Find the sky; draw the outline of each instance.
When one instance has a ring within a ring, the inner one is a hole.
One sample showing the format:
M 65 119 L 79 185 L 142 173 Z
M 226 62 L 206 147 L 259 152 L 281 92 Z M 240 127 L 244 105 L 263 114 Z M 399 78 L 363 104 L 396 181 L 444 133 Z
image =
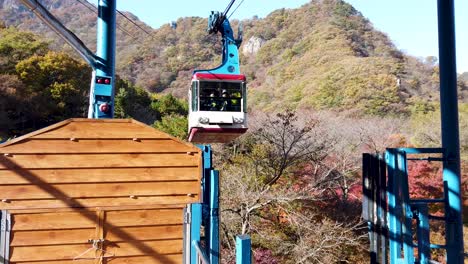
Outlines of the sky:
M 387 34 L 399 49 L 410 55 L 423 58 L 430 56 L 438 56 L 437 23 L 437 0 L 345 0 L 353 6 L 372 22 L 375 28 Z M 195 16 L 202 17 L 208 17 L 211 10 L 224 11 L 230 0 L 199 0 L 195 1 L 179 0 L 162 1 L 146 0 L 117 0 L 117 9 L 121 11 L 130 11 L 144 22 L 155 28 L 172 21 L 176 21 L 180 17 Z M 232 12 L 240 2 L 241 4 L 230 19 L 240 19 L 251 18 L 256 15 L 261 18 L 265 17 L 271 12 L 280 8 L 296 8 L 310 1 L 308 0 L 236 0 L 231 10 Z M 468 0 L 454 0 L 456 13 L 457 67 L 458 72 L 468 72 L 468 16 L 463 16 L 463 11 L 468 11 Z M 96 4 L 98 0 L 90 0 Z

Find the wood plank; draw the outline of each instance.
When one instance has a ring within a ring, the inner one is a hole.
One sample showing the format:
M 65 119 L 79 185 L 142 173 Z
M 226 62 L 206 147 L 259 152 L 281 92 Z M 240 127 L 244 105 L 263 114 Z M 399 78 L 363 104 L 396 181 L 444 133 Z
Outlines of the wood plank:
M 178 254 L 182 253 L 183 241 L 182 239 L 173 239 L 169 240 L 147 241 L 118 242 L 109 244 L 105 247 L 106 251 L 107 251 L 113 254 L 117 257 L 132 256 L 157 256 L 169 254 Z
M 172 254 L 168 255 L 164 255 L 164 258 L 159 258 L 150 256 L 128 257 L 123 257 L 111 258 L 105 259 L 103 263 L 116 264 L 178 264 L 182 263 L 182 259 L 183 255 L 181 254 Z M 19 262 L 9 262 L 12 264 L 17 264 L 15 263 L 22 264 L 93 264 L 95 260 L 81 260 L 77 261 L 69 260 L 63 260 L 55 261 L 47 260 L 49 261 Z
M 53 260 L 41 261 L 34 261 L 32 262 L 28 261 L 14 262 L 10 262 L 10 264 L 95 264 L 95 260 L 83 260 L 83 259 L 78 261 L 68 260 L 59 260 L 57 261 Z M 179 263 L 181 263 L 180 261 Z
M 183 239 L 183 227 L 180 223 L 180 225 L 174 225 L 152 226 L 130 227 L 117 227 L 109 228 L 105 236 L 107 240 L 114 242 L 121 242 L 133 240 L 145 240 L 168 239 Z M 134 239 L 123 238 L 119 236 L 122 232 L 127 235 Z
M 115 257 L 138 256 L 148 256 L 148 255 L 161 260 L 166 260 L 164 255 L 169 254 L 178 254 L 182 253 L 182 239 L 178 239 L 176 240 L 144 241 L 146 242 L 134 241 L 131 243 L 113 243 L 105 247 L 105 249 L 110 255 L 114 255 Z M 13 262 L 30 261 L 64 260 L 72 260 L 86 251 L 91 248 L 91 244 L 83 244 L 81 245 L 65 245 L 43 246 L 36 246 L 14 247 L 11 250 L 11 256 L 10 260 Z M 88 253 L 82 256 L 84 258 L 90 258 L 94 257 L 94 250 L 89 250 Z
M 32 138 L 75 138 L 79 139 L 92 138 L 108 139 L 115 138 L 145 138 L 160 139 L 169 138 L 168 135 L 153 128 L 132 123 L 119 123 L 111 122 L 107 123 L 99 122 L 72 122 L 65 125 L 41 134 L 33 136 Z
M 37 261 L 60 260 L 72 260 L 92 247 L 93 246 L 88 243 L 84 244 L 74 245 L 65 245 L 43 246 L 35 246 L 13 247 L 11 249 L 11 256 L 10 260 L 13 262 L 30 261 Z M 94 250 L 90 250 L 82 257 L 94 257 Z
M 116 119 L 99 119 L 81 118 L 69 118 L 70 122 L 90 123 L 134 123 L 135 121 L 135 120 L 130 118 Z
M 0 148 L 2 148 L 11 145 L 16 144 L 28 138 L 30 138 L 36 135 L 37 135 L 48 132 L 50 130 L 56 129 L 69 123 L 73 120 L 72 119 L 68 119 L 66 120 L 65 120 L 47 127 L 34 131 L 25 135 L 21 136 L 0 144 Z
M 183 263 L 183 255 L 181 254 L 172 254 L 168 255 L 164 255 L 164 258 L 160 258 L 152 256 L 130 257 L 121 257 L 113 258 L 109 259 L 109 262 L 105 262 L 103 263 L 116 264 L 170 264 L 178 264 Z M 24 263 L 27 264 L 34 264 L 32 263 Z M 72 264 L 77 264 L 75 263 L 69 263 Z M 53 264 L 57 264 L 55 263 L 50 263 Z M 41 264 L 43 263 L 39 263 L 37 264 Z
M 89 228 L 87 229 L 74 229 L 52 230 L 45 230 L 23 231 L 13 231 L 12 236 L 11 242 L 11 246 L 24 246 L 47 245 L 76 244 L 81 244 L 85 243 L 90 239 L 94 239 L 95 228 Z
M 200 179 L 201 172 L 201 168 L 197 166 L 191 167 L 172 167 L 150 168 L 118 168 L 96 169 L 92 168 L 80 169 L 42 169 L 20 170 L 0 170 L 0 185 L 9 184 L 19 184 L 40 183 L 44 182 L 51 183 L 75 183 L 98 182 L 130 182 L 153 181 L 173 181 L 196 180 Z
M 74 141 L 67 139 L 25 139 L 20 143 L 0 148 L 0 153 L 21 154 L 32 154 L 39 153 L 43 154 L 48 153 L 171 153 L 180 152 L 184 153 L 189 152 L 200 152 L 200 150 L 186 145 L 170 139 L 152 140 L 154 139 L 144 139 L 137 141 L 130 139 L 117 139 L 105 140 L 97 139 L 93 140 L 87 139 L 81 139 Z
M 47 186 L 41 185 L 4 185 L 0 186 L 0 199 L 16 200 L 23 199 L 49 199 L 54 198 L 58 199 L 69 198 L 89 198 L 106 197 L 139 196 L 177 195 L 185 195 L 197 193 L 199 191 L 200 185 L 198 181 L 189 181 L 185 182 L 154 182 L 132 183 L 96 183 L 74 184 L 47 184 Z
M 200 202 L 200 198 L 198 194 L 194 194 L 194 196 L 145 196 L 133 198 L 129 197 L 105 198 L 69 199 L 65 198 L 61 200 L 57 199 L 49 200 L 10 200 L 6 202 L 0 202 L 0 209 L 12 210 L 23 209 L 47 209 L 69 207 L 78 208 L 101 207 L 126 206 L 142 206 L 165 205 L 196 203 Z
M 202 157 L 199 154 L 189 155 L 185 153 L 179 154 L 30 154 L 19 154 L 8 156 L 0 156 L 0 169 L 15 169 L 19 168 L 38 169 L 65 168 L 108 168 L 131 167 L 150 167 L 173 166 L 185 167 L 186 166 L 198 166 Z
M 54 212 L 46 213 L 24 214 L 17 214 L 13 215 L 13 223 L 12 230 L 16 231 L 33 230 L 51 230 L 64 229 L 95 228 L 96 223 L 97 219 L 96 214 L 97 213 L 83 210 L 72 212 Z
M 64 207 L 60 208 L 46 209 L 18 209 L 8 210 L 12 214 L 26 214 L 49 213 L 79 212 L 85 210 L 90 212 L 94 212 L 98 210 L 103 210 L 107 212 L 112 211 L 121 211 L 144 210 L 148 209 L 152 210 L 167 209 L 174 209 L 181 210 L 186 207 L 186 204 L 159 204 L 157 205 L 148 205 L 140 206 L 142 205 L 132 206 L 111 206 L 92 208 L 81 209 Z
M 166 225 L 174 225 L 183 223 L 183 209 L 154 209 L 152 210 L 142 210 L 120 211 L 112 211 L 106 213 L 106 224 L 115 227 L 128 227 L 143 226 Z

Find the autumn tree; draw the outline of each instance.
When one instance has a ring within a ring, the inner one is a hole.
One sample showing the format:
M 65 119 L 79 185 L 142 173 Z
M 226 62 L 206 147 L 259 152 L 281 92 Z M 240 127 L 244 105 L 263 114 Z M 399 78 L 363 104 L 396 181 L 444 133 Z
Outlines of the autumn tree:
M 300 222 L 292 219 L 300 218 L 305 219 L 312 215 L 318 219 L 313 222 L 314 228 L 321 230 L 325 228 L 333 229 L 335 220 L 327 218 L 325 214 L 320 215 L 320 209 L 317 204 L 325 201 L 326 188 L 321 187 L 316 180 L 321 178 L 322 171 L 312 169 L 325 160 L 329 152 L 330 139 L 320 128 L 319 121 L 315 119 L 304 121 L 299 119 L 295 112 L 288 111 L 272 116 L 262 118 L 255 131 L 227 147 L 223 150 L 225 155 L 223 162 L 221 184 L 222 228 L 225 238 L 224 242 L 226 247 L 233 248 L 235 234 L 251 234 L 257 247 L 272 250 L 276 256 L 289 256 L 283 260 L 293 261 L 300 260 L 305 264 L 310 258 L 300 249 L 302 241 L 300 234 L 305 231 L 296 224 Z M 315 242 L 307 242 L 309 247 L 330 247 L 336 243 L 344 246 L 354 244 L 358 239 L 354 238 L 352 243 L 338 235 L 332 235 L 331 239 L 322 244 Z M 353 226 L 343 225 L 341 230 L 353 238 Z M 324 259 L 327 251 L 319 251 L 316 257 Z M 338 252 L 334 256 L 342 254 Z M 339 230 L 336 225 L 334 229 Z
M 22 123 L 25 121 L 25 116 L 23 116 L 29 106 L 23 99 L 17 95 L 16 91 L 24 89 L 24 84 L 18 79 L 16 75 L 6 74 L 0 74 L 0 142 L 5 140 L 18 133 L 25 128 Z
M 84 62 L 80 62 L 63 53 L 49 52 L 43 56 L 35 55 L 19 62 L 16 66 L 16 73 L 24 86 L 20 87 L 16 92 L 22 99 L 26 101 L 29 105 L 23 114 L 25 117 L 28 129 L 33 130 L 70 117 L 85 117 L 87 108 L 89 89 L 89 82 L 91 75 L 91 70 Z
M 20 61 L 28 58 L 34 55 L 44 55 L 48 50 L 48 43 L 41 39 L 36 35 L 29 32 L 22 32 L 12 26 L 7 28 L 0 28 L 0 71 L 4 74 L 14 74 L 16 64 Z

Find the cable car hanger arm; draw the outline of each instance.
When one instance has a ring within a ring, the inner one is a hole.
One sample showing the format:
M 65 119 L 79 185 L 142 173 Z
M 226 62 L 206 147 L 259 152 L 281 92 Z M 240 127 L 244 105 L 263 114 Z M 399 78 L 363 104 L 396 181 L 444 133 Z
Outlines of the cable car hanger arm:
M 220 32 L 222 36 L 223 49 L 222 56 L 222 61 L 221 65 L 215 68 L 207 70 L 197 70 L 193 72 L 196 73 L 226 74 L 240 74 L 240 67 L 238 49 L 242 42 L 242 28 L 239 24 L 238 38 L 235 39 L 230 23 L 226 15 L 230 8 L 234 2 L 234 0 L 232 0 L 226 9 L 224 13 L 212 11 L 209 17 L 208 22 L 208 34 L 216 34 Z

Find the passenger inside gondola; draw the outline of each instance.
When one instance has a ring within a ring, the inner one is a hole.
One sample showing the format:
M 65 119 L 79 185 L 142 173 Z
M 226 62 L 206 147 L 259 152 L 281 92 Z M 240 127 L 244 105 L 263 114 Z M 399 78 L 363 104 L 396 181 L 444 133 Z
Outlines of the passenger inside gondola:
M 242 89 L 241 91 L 242 83 L 221 82 L 200 82 L 200 111 L 217 111 L 240 112 L 241 110 Z

